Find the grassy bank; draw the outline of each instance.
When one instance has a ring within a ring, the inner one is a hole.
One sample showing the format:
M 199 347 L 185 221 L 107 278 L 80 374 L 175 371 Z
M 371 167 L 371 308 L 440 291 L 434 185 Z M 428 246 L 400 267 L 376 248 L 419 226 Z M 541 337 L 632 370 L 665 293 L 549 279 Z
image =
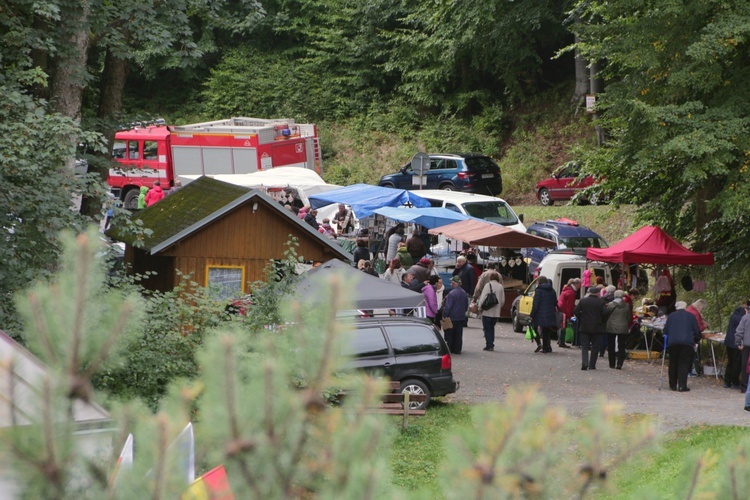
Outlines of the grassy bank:
M 722 498 L 715 476 L 733 462 L 741 471 L 747 465 L 738 448 L 738 443 L 748 434 L 745 427 L 711 426 L 695 426 L 670 433 L 661 438 L 660 446 L 648 452 L 637 453 L 628 460 L 609 472 L 606 490 L 592 490 L 589 498 L 603 499 L 644 498 L 686 498 L 695 468 L 695 459 L 703 457 L 698 484 L 698 498 L 708 498 L 706 494 L 712 493 L 712 498 Z M 399 431 L 391 449 L 391 465 L 395 484 L 424 498 L 434 498 L 441 492 L 438 484 L 447 449 L 447 437 L 459 429 L 472 426 L 470 405 L 434 402 L 424 417 L 413 418 L 408 429 L 404 432 Z M 635 425 L 639 419 L 624 419 L 624 425 Z M 401 425 L 399 419 L 392 419 L 394 427 Z M 572 452 L 569 459 L 574 460 L 576 455 Z M 613 434 L 612 439 L 617 440 L 619 436 Z M 710 491 L 704 491 L 707 487 L 714 488 Z

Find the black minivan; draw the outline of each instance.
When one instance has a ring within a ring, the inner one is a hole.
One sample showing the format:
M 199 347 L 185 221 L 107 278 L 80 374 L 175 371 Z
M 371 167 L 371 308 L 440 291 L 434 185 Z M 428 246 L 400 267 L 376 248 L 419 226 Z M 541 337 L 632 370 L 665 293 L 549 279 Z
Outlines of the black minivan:
M 376 377 L 386 376 L 393 381 L 398 381 L 402 392 L 407 390 L 414 394 L 424 394 L 428 397 L 424 403 L 411 403 L 413 409 L 425 409 L 432 398 L 454 393 L 458 390 L 459 384 L 453 377 L 451 355 L 441 335 L 428 320 L 414 317 L 376 317 L 358 319 L 354 325 L 356 329 L 350 337 L 350 341 L 341 353 L 352 358 L 350 367 L 363 370 Z

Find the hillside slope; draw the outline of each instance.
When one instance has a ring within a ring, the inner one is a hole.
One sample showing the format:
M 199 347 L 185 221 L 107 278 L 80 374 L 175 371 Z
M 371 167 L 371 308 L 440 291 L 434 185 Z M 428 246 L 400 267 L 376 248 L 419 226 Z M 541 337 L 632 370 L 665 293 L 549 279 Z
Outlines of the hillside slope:
M 552 89 L 532 100 L 499 113 L 491 119 L 486 116 L 463 120 L 453 117 L 431 117 L 418 126 L 404 128 L 392 122 L 393 117 L 375 116 L 342 123 L 329 123 L 319 124 L 324 155 L 324 177 L 329 182 L 343 185 L 359 182 L 376 184 L 382 175 L 396 171 L 417 152 L 478 152 L 494 158 L 501 167 L 504 186 L 502 197 L 512 204 L 527 204 L 535 201 L 533 189 L 537 181 L 544 179 L 558 166 L 574 157 L 576 148 L 591 147 L 594 143 L 594 131 L 588 116 L 570 107 L 571 83 Z

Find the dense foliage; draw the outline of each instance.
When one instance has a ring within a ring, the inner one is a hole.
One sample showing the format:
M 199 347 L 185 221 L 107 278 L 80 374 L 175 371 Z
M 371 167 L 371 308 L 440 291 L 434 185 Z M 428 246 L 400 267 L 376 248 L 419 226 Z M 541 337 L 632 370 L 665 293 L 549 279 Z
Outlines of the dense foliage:
M 590 151 L 589 165 L 591 170 L 607 177 L 607 186 L 617 202 L 639 204 L 644 218 L 661 225 L 679 237 L 693 237 L 698 249 L 717 249 L 725 263 L 748 257 L 747 213 L 749 208 L 747 179 L 750 117 L 747 98 L 750 93 L 750 10 L 746 1 L 720 2 L 713 1 L 663 2 L 641 1 L 619 3 L 588 1 L 577 6 L 584 21 L 574 26 L 582 42 L 580 49 L 589 60 L 602 61 L 601 77 L 606 81 L 606 90 L 600 97 L 601 124 L 610 137 L 603 148 Z
M 0 207 L 4 230 L 3 256 L 17 259 L 3 270 L 5 296 L 56 266 L 56 229 L 82 227 L 69 211 L 65 189 L 83 193 L 83 212 L 97 219 L 108 161 L 98 138 L 110 141 L 116 125 L 135 115 L 164 116 L 171 122 L 225 118 L 231 115 L 280 116 L 321 123 L 327 179 L 334 182 L 374 181 L 381 172 L 392 171 L 417 150 L 483 152 L 501 161 L 507 179 L 505 197 L 516 201 L 542 173 L 572 156 L 584 159 L 585 169 L 606 179 L 605 192 L 617 203 L 637 204 L 639 221 L 661 224 L 671 233 L 701 249 L 719 250 L 723 265 L 748 255 L 747 213 L 748 89 L 748 6 L 741 1 L 623 2 L 529 0 L 523 3 L 498 0 L 475 5 L 464 2 L 381 0 L 278 0 L 237 2 L 193 0 L 167 4 L 143 0 L 125 5 L 93 2 L 2 0 L 0 14 L 2 161 L 2 190 L 7 200 Z M 574 64 L 573 54 L 580 55 L 602 83 L 596 123 L 606 141 L 596 147 L 591 124 L 568 105 L 579 98 L 586 65 Z M 98 180 L 77 187 L 71 168 L 76 144 L 83 140 L 104 160 L 92 161 Z M 528 106 L 546 91 L 562 88 L 554 105 Z M 12 318 L 5 316 L 2 326 L 11 329 Z M 35 200 L 24 207 L 13 206 L 23 200 Z M 26 193 L 11 200 L 10 193 Z
M 239 498 L 401 498 L 406 496 L 455 498 L 560 497 L 590 498 L 602 492 L 618 494 L 611 478 L 623 463 L 655 445 L 659 437 L 654 424 L 646 417 L 633 422 L 623 418 L 620 405 L 598 398 L 583 417 L 576 418 L 548 405 L 534 389 L 511 389 L 503 405 L 479 405 L 441 434 L 443 450 L 436 450 L 435 436 L 428 436 L 425 460 L 436 467 L 408 477 L 409 493 L 387 465 L 395 428 L 370 410 L 383 389 L 382 382 L 353 374 L 346 379 L 348 394 L 341 408 L 325 404 L 324 389 L 337 380 L 346 360 L 339 355 L 349 326 L 334 313 L 352 306 L 346 302 L 354 285 L 333 278 L 310 303 L 287 303 L 278 314 L 294 326 L 283 330 L 225 328 L 215 332 L 195 354 L 202 371 L 193 383 L 175 382 L 155 414 L 137 403 L 116 408 L 107 427 L 85 437 L 89 440 L 109 434 L 116 442 L 113 456 L 87 454 L 74 420 L 73 403 L 97 399 L 90 382 L 120 347 L 138 336 L 143 302 L 139 296 L 108 288 L 97 254 L 100 250 L 95 233 L 68 239 L 62 265 L 51 286 L 37 286 L 26 295 L 21 309 L 33 342 L 31 346 L 48 367 L 48 375 L 35 379 L 39 390 L 32 393 L 38 410 L 23 413 L 29 424 L 6 428 L 0 435 L 0 459 L 25 498 L 169 498 L 186 492 L 185 461 L 188 451 L 174 444 L 176 437 L 191 419 L 196 430 L 195 453 L 199 473 L 223 463 L 233 494 Z M 739 498 L 748 487 L 747 439 L 738 441 L 726 455 L 740 458 L 720 468 L 705 436 L 685 437 L 702 446 L 700 454 L 670 459 L 669 464 L 683 473 L 667 494 L 686 498 L 714 493 L 723 498 Z M 134 462 L 116 467 L 118 449 L 129 432 L 134 434 Z M 417 432 L 399 436 L 400 447 L 411 438 L 410 457 L 422 456 L 422 440 Z M 305 379 L 303 389 L 289 382 L 293 378 Z M 403 470 L 404 461 L 390 463 Z

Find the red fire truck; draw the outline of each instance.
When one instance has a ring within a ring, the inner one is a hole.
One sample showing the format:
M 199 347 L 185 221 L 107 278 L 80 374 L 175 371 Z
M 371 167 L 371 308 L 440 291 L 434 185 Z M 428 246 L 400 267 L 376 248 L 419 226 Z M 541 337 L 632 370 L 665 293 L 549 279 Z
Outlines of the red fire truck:
M 314 169 L 317 173 L 321 172 L 322 161 L 316 126 L 312 124 L 297 124 L 292 119 L 276 120 L 237 117 L 229 119 L 181 126 L 167 126 L 162 119 L 151 125 L 140 126 L 116 133 L 111 167 L 109 171 L 108 183 L 114 195 L 123 202 L 124 209 L 136 209 L 140 186 L 151 187 L 157 180 L 165 190 L 174 185 L 174 181 L 181 175 L 245 174 L 277 167 L 292 166 Z M 189 181 L 183 180 L 183 185 Z

